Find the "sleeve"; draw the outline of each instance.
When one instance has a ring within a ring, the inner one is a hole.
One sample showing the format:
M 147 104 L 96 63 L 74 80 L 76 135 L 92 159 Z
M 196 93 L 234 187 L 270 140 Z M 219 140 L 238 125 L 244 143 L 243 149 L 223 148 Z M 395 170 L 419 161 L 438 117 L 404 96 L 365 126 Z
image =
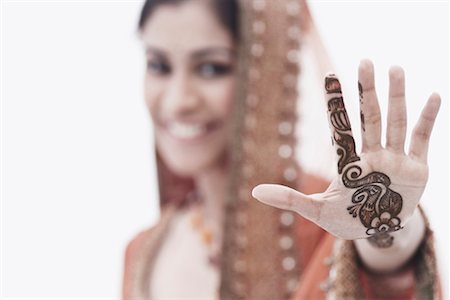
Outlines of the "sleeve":
M 149 273 L 153 262 L 156 256 L 159 247 L 163 241 L 169 226 L 171 220 L 176 211 L 177 207 L 176 205 L 167 205 L 162 210 L 159 222 L 154 226 L 140 232 L 133 238 L 131 240 L 126 247 L 124 257 L 124 268 L 122 286 L 122 299 L 127 300 L 132 299 L 134 300 L 147 299 Z
M 143 247 L 148 236 L 152 234 L 152 228 L 147 230 L 143 231 L 138 234 L 130 241 L 126 247 L 125 251 L 124 260 L 124 266 L 122 288 L 122 299 L 136 299 L 136 294 L 137 286 L 139 286 L 139 279 L 138 273 L 140 269 L 140 264 L 142 263 L 140 257 L 140 253 Z
M 422 209 L 420 210 L 425 220 L 427 229 L 424 239 L 412 259 L 403 268 L 392 274 L 374 274 L 365 269 L 360 262 L 356 250 L 352 241 L 348 241 L 336 240 L 333 253 L 334 259 L 334 263 L 330 268 L 328 280 L 330 284 L 330 289 L 328 293 L 333 295 L 337 299 L 442 299 L 438 277 L 434 247 L 433 233 Z
M 409 299 L 443 299 L 437 269 L 434 247 L 433 234 L 423 210 L 421 209 L 427 228 L 424 239 L 412 259 L 400 270 L 393 274 L 374 274 L 365 269 L 360 261 L 353 241 L 347 241 L 338 239 L 327 233 L 318 244 L 312 257 L 299 282 L 299 287 L 295 295 L 294 300 L 307 299 L 343 299 L 347 300 L 366 299 L 402 300 Z

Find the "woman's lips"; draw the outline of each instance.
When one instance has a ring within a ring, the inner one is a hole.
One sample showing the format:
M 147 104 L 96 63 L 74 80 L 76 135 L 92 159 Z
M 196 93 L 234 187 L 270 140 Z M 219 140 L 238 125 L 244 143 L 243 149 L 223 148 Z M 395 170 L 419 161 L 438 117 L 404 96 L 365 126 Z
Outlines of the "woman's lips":
M 214 130 L 218 128 L 218 122 L 198 123 L 187 123 L 183 122 L 173 121 L 174 122 L 169 122 L 164 125 L 163 128 L 168 135 L 174 139 L 181 141 L 197 141 L 201 139 L 207 135 Z

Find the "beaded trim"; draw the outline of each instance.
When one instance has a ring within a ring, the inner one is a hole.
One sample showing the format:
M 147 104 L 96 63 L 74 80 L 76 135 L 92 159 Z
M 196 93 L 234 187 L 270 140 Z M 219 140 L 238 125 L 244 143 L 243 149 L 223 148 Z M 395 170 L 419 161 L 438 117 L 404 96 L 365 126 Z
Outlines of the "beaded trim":
M 301 31 L 301 3 L 296 0 L 279 0 L 275 1 L 261 0 L 246 1 L 241 0 L 241 32 L 239 85 L 235 105 L 236 109 L 235 136 L 239 137 L 235 142 L 233 149 L 234 156 L 232 170 L 231 195 L 228 197 L 222 263 L 222 278 L 220 290 L 221 299 L 290 299 L 296 290 L 301 269 L 295 235 L 296 219 L 293 213 L 264 206 L 251 198 L 251 188 L 260 183 L 275 182 L 296 188 L 298 180 L 298 170 L 295 158 L 295 124 L 297 120 L 296 107 L 298 96 L 297 86 L 299 70 L 298 62 Z

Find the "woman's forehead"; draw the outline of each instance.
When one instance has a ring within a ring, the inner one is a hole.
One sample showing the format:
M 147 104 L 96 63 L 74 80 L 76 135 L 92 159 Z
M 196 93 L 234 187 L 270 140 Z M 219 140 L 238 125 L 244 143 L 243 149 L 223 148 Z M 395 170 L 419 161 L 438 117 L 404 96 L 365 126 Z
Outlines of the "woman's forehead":
M 185 3 L 177 5 L 163 5 L 155 10 L 146 23 L 142 31 L 142 40 L 146 49 L 158 49 L 166 52 L 179 51 L 194 53 L 202 50 L 213 49 L 220 50 L 229 49 L 233 48 L 233 43 L 231 35 L 221 24 L 212 10 L 204 2 L 198 1 L 186 1 Z

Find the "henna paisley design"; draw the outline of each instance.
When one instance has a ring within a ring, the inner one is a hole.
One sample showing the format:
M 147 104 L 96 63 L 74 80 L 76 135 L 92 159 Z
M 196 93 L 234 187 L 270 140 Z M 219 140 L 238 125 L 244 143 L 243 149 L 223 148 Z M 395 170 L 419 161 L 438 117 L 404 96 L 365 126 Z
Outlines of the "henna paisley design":
M 379 172 L 372 172 L 362 178 L 358 178 L 362 172 L 361 168 L 357 166 L 350 166 L 345 171 L 342 177 L 343 182 L 346 187 L 354 189 L 357 188 L 352 197 L 352 203 L 355 204 L 346 208 L 353 217 L 358 217 L 363 225 L 367 228 L 366 233 L 372 238 L 370 243 L 380 242 L 379 246 L 386 247 L 390 246 L 393 242 L 393 238 L 388 238 L 388 233 L 395 231 L 400 229 L 400 220 L 397 216 L 401 212 L 402 206 L 402 196 L 389 188 L 391 182 L 388 176 Z
M 341 174 L 345 166 L 352 162 L 360 160 L 356 153 L 355 144 L 353 137 L 351 135 L 351 128 L 349 120 L 347 115 L 342 97 L 336 97 L 330 99 L 328 103 L 328 107 L 330 122 L 334 129 L 334 133 L 333 140 L 341 147 L 336 150 L 339 157 L 338 166 L 338 170 L 339 174 Z M 326 86 L 332 90 L 339 90 L 340 92 L 340 87 L 338 88 L 329 84 L 331 86 Z
M 359 218 L 360 222 L 366 229 L 366 233 L 369 237 L 369 242 L 374 246 L 383 248 L 391 246 L 394 238 L 389 233 L 399 230 L 401 222 L 398 216 L 402 209 L 403 200 L 400 194 L 390 189 L 391 181 L 389 177 L 385 174 L 380 172 L 372 172 L 363 176 L 363 170 L 356 164 L 351 164 L 360 160 L 356 152 L 354 139 L 351 133 L 351 128 L 341 93 L 340 82 L 334 77 L 328 77 L 325 83 L 325 87 L 328 94 L 337 93 L 336 97 L 331 97 L 328 103 L 328 109 L 330 121 L 333 132 L 333 140 L 337 148 L 336 152 L 338 156 L 338 171 L 342 176 L 342 181 L 345 187 L 355 190 L 351 199 L 353 205 L 347 206 L 347 211 L 355 218 Z M 363 89 L 360 83 L 358 83 L 361 104 L 363 100 Z M 365 130 L 364 120 L 364 116 L 361 110 L 361 118 L 362 130 Z
M 330 113 L 330 121 L 334 128 L 343 131 L 351 130 L 350 124 L 344 105 L 343 98 L 341 97 L 337 97 L 329 100 L 328 105 L 328 110 Z
M 337 149 L 336 151 L 339 157 L 338 164 L 338 173 L 342 175 L 343 168 L 350 163 L 360 160 L 356 153 L 355 145 L 353 137 L 350 135 L 342 133 L 335 131 L 334 141 L 342 148 Z

